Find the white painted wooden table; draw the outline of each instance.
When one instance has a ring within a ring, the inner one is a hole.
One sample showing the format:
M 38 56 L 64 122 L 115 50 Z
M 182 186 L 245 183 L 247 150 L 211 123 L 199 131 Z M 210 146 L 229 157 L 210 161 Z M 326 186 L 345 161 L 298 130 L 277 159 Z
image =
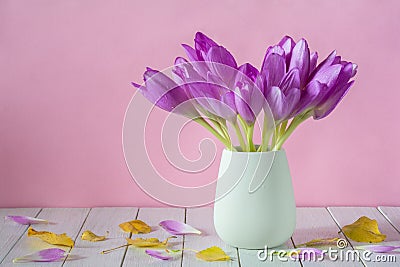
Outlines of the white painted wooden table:
M 43 218 L 55 223 L 46 225 L 34 225 L 35 230 L 43 230 L 61 233 L 65 232 L 75 240 L 75 247 L 70 250 L 70 254 L 65 261 L 49 263 L 11 263 L 14 258 L 46 248 L 55 247 L 47 244 L 36 238 L 28 238 L 26 233 L 28 227 L 0 219 L 0 266 L 151 266 L 235 266 L 239 267 L 278 266 L 400 266 L 400 253 L 393 253 L 395 262 L 368 262 L 359 258 L 354 261 L 335 261 L 325 258 L 322 262 L 304 261 L 290 261 L 284 262 L 277 259 L 260 261 L 257 256 L 257 250 L 238 249 L 230 246 L 221 241 L 216 234 L 213 225 L 213 210 L 209 207 L 190 209 L 168 208 L 160 208 L 110 207 L 108 208 L 65 208 L 61 209 L 47 208 L 0 209 L 0 218 L 9 215 L 22 215 Z M 295 232 L 292 237 L 281 249 L 288 249 L 315 238 L 341 237 L 346 239 L 339 231 L 342 226 L 353 222 L 360 217 L 364 215 L 378 221 L 381 232 L 387 235 L 386 244 L 400 245 L 400 207 L 330 207 L 328 208 L 297 208 L 297 224 Z M 121 222 L 139 218 L 153 227 L 154 231 L 146 236 L 164 239 L 170 235 L 157 226 L 160 221 L 170 219 L 185 222 L 201 230 L 204 234 L 200 236 L 187 235 L 173 240 L 173 249 L 189 248 L 196 250 L 201 250 L 215 245 L 220 247 L 234 260 L 227 262 L 204 262 L 194 258 L 194 253 L 188 250 L 171 261 L 162 261 L 146 255 L 142 249 L 124 248 L 105 255 L 99 254 L 102 250 L 119 246 L 125 243 L 125 238 L 130 236 L 121 231 L 118 226 Z M 80 240 L 80 236 L 85 229 L 101 235 L 109 231 L 107 240 L 100 242 L 89 242 Z M 347 239 L 349 246 L 344 251 L 351 250 L 360 243 L 354 242 Z M 377 259 L 378 254 L 372 254 L 371 260 Z

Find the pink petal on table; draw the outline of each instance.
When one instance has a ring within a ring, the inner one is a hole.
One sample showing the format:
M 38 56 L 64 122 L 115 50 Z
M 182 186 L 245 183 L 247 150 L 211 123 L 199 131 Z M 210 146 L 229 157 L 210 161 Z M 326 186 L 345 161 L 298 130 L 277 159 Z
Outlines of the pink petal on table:
M 58 261 L 66 257 L 68 253 L 61 249 L 55 248 L 49 248 L 51 249 L 46 249 L 38 251 L 34 253 L 30 254 L 17 258 L 16 257 L 13 261 L 14 263 L 29 262 L 51 262 Z
M 174 235 L 197 234 L 202 234 L 200 233 L 202 232 L 187 224 L 183 223 L 173 220 L 166 220 L 161 222 L 160 221 L 159 225 L 168 232 Z
M 292 258 L 298 258 L 302 260 L 314 260 L 321 255 L 322 255 L 322 250 L 315 248 L 311 248 L 308 247 L 304 248 L 297 248 L 293 250 L 299 251 L 299 253 L 292 256 Z
M 400 246 L 394 246 L 376 245 L 367 245 L 363 246 L 358 246 L 354 248 L 359 249 L 367 250 L 372 252 L 381 253 L 385 253 L 393 251 L 393 250 L 400 249 Z
M 25 216 L 5 216 L 6 221 L 7 220 L 11 220 L 19 224 L 25 225 L 36 224 L 48 224 L 48 221 L 46 220 L 36 218 Z
M 162 260 L 170 260 L 174 257 L 167 255 L 169 254 L 163 251 L 157 250 L 151 250 L 147 249 L 146 251 L 145 249 L 145 253 L 155 258 Z

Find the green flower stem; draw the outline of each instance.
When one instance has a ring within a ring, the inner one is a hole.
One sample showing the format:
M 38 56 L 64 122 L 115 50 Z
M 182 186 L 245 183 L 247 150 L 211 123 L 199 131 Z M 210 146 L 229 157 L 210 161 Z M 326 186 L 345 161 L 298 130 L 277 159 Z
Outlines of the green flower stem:
M 216 128 L 216 129 L 220 135 L 222 135 L 226 140 L 227 138 L 227 137 L 224 132 L 221 126 L 220 119 L 220 118 L 211 114 L 208 115 L 210 120 Z
M 224 120 L 220 118 L 219 121 L 221 129 L 224 134 L 225 138 L 228 140 L 231 145 L 232 146 L 233 146 L 231 138 L 229 134 L 228 128 L 225 120 Z
M 201 125 L 208 130 L 219 140 L 224 144 L 227 149 L 236 151 L 234 150 L 237 150 L 233 147 L 231 142 L 225 138 L 219 133 L 205 120 L 201 117 L 196 117 L 198 118 L 194 118 L 193 120 Z
M 246 136 L 247 142 L 247 147 L 246 152 L 255 152 L 256 150 L 253 141 L 254 123 L 252 125 L 248 125 L 240 115 L 238 115 L 239 122 L 240 122 L 242 126 Z
M 247 136 L 247 140 L 248 150 L 250 152 L 256 152 L 256 151 L 253 141 L 254 124 L 248 126 Z
M 309 112 L 306 112 L 294 118 L 285 132 L 279 139 L 275 145 L 273 150 L 280 150 L 283 144 L 289 137 L 293 132 L 299 125 L 313 115 Z
M 221 130 L 226 139 L 229 139 L 230 141 L 230 137 L 226 123 L 226 121 L 224 119 L 220 118 L 218 120 L 220 127 Z
M 268 146 L 271 135 L 271 130 L 268 130 L 268 126 L 267 115 L 265 112 L 264 116 L 263 125 L 262 136 L 262 140 L 261 144 L 258 149 L 257 152 L 268 151 Z
M 279 136 L 282 136 L 285 132 L 287 127 L 288 121 L 289 120 L 284 120 L 286 121 L 283 121 L 281 125 L 280 130 Z
M 248 141 L 248 126 L 247 124 L 240 115 L 238 115 L 238 119 L 241 125 L 247 140 Z M 251 151 L 249 150 L 250 148 L 250 145 L 251 144 L 247 143 L 246 149 L 242 151 L 247 152 Z
M 278 130 L 280 126 L 279 124 L 277 125 L 276 125 L 273 131 L 272 142 L 271 146 L 272 150 L 275 150 L 276 142 L 277 144 L 279 134 L 279 130 Z
M 242 151 L 245 151 L 246 150 L 246 146 L 242 133 L 238 124 L 236 120 L 233 124 L 232 122 L 232 124 L 234 128 L 239 141 L 240 145 L 242 149 Z

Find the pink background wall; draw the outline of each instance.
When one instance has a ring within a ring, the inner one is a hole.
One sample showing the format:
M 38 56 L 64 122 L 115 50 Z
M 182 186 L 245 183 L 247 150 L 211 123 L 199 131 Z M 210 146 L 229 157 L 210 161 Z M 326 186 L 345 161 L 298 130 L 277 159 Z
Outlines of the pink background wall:
M 128 82 L 139 81 L 146 66 L 162 69 L 171 65 L 176 55 L 184 55 L 179 43 L 191 43 L 195 32 L 201 30 L 229 49 L 241 63 L 248 61 L 259 67 L 266 48 L 287 33 L 295 38 L 306 37 L 311 47 L 324 57 L 335 48 L 341 56 L 360 64 L 354 87 L 338 108 L 331 116 L 318 122 L 308 121 L 297 130 L 285 147 L 287 151 L 294 181 L 297 204 L 301 206 L 342 205 L 400 205 L 400 127 L 398 123 L 400 91 L 398 84 L 400 65 L 400 1 L 320 1 L 241 1 L 240 5 L 231 1 L 200 1 L 191 4 L 187 1 L 66 1 L 42 0 L 34 1 L 2 0 L 0 6 L 0 207 L 41 206 L 162 205 L 143 193 L 132 180 L 125 165 L 121 142 L 122 124 L 125 110 L 134 92 Z M 196 154 L 197 144 L 191 143 L 209 134 L 194 125 L 188 127 L 181 144 L 187 153 Z M 154 153 L 153 159 L 158 166 L 166 166 L 164 156 Z M 198 178 L 207 180 L 210 175 L 216 175 L 216 163 L 212 168 Z M 184 183 L 191 178 L 186 175 L 179 178 Z M 150 138 L 158 139 L 159 135 L 154 131 Z

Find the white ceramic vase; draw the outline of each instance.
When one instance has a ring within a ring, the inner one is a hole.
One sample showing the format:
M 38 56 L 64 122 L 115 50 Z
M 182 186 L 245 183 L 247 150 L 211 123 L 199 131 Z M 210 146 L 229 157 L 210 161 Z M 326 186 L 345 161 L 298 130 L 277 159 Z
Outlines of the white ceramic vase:
M 259 249 L 276 247 L 286 242 L 291 236 L 295 230 L 296 212 L 293 188 L 288 164 L 285 151 L 255 152 L 235 152 L 224 150 L 222 154 L 217 184 L 216 199 L 214 206 L 214 223 L 216 231 L 220 238 L 227 243 L 238 248 Z

